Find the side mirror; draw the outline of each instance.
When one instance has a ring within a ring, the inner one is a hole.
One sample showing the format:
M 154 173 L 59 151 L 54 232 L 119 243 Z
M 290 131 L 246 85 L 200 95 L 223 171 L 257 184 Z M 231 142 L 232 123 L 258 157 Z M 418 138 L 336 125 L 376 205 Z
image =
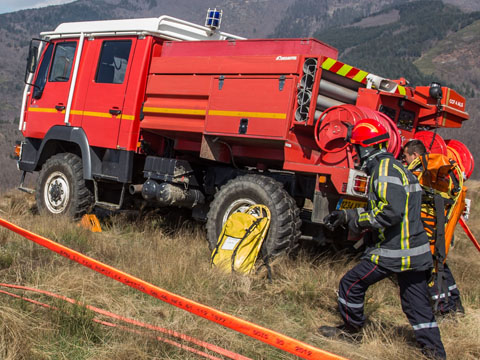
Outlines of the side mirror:
M 34 44 L 32 39 L 30 43 L 29 51 L 28 53 L 26 69 L 24 82 L 27 84 L 30 73 L 31 74 L 35 72 L 37 64 L 38 50 L 38 44 Z

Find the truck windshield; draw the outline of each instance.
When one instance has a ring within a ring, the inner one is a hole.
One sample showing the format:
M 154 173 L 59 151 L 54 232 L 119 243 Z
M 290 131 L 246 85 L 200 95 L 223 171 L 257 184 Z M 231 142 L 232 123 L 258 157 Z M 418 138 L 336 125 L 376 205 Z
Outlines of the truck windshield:
M 38 71 L 36 79 L 34 84 L 33 99 L 40 99 L 42 95 L 47 79 L 47 75 L 51 59 L 54 45 L 49 44 L 45 51 L 43 57 L 41 64 Z

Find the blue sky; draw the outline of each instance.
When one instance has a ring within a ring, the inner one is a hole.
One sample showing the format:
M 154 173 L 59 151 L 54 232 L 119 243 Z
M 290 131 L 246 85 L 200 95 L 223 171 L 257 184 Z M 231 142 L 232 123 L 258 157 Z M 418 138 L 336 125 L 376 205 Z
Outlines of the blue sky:
M 24 9 L 35 8 L 47 6 L 52 5 L 57 5 L 72 2 L 76 0 L 0 0 L 0 13 L 4 13 L 16 11 Z

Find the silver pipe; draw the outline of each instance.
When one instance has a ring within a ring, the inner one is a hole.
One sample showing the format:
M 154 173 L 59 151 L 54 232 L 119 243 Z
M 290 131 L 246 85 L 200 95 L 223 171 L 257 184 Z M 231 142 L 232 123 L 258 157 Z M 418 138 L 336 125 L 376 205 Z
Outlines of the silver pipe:
M 132 195 L 142 192 L 143 184 L 131 184 L 129 187 L 129 193 Z
M 316 71 L 317 61 L 315 58 L 308 58 L 304 63 L 303 68 L 303 72 L 306 74 L 315 74 Z
M 324 111 L 316 110 L 315 111 L 314 118 L 316 122 L 319 118 L 320 118 L 323 112 Z
M 324 110 L 333 106 L 336 106 L 345 104 L 346 103 L 327 97 L 322 95 L 318 95 L 316 105 L 316 109 L 320 110 Z
M 310 104 L 311 98 L 311 92 L 307 90 L 300 90 L 297 95 L 297 101 L 298 105 L 303 106 L 307 106 Z
M 336 100 L 341 101 L 348 103 L 354 104 L 356 102 L 358 95 L 357 91 L 352 90 L 324 79 L 321 79 L 319 87 L 319 94 L 323 95 Z

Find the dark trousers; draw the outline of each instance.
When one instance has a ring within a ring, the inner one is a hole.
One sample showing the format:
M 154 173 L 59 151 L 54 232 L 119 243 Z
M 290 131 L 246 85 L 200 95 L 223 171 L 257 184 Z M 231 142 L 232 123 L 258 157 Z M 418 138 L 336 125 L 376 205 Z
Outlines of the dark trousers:
M 440 359 L 446 358 L 445 351 L 441 340 L 440 333 L 431 308 L 428 296 L 427 287 L 427 273 L 424 271 L 419 272 L 411 271 L 397 273 L 397 275 L 400 291 L 401 302 L 403 311 L 407 317 L 414 330 L 415 336 L 423 351 Z M 340 312 L 345 323 L 353 326 L 359 328 L 363 326 L 365 321 L 364 310 L 364 302 L 365 294 L 369 286 L 374 284 L 379 281 L 395 273 L 363 259 L 359 264 L 345 274 L 340 282 L 338 303 Z
M 445 284 L 443 284 L 442 289 L 439 289 L 437 280 L 431 285 L 433 286 L 428 286 L 429 295 L 433 304 L 437 304 L 437 310 L 442 314 L 453 312 L 457 310 L 463 309 L 461 302 L 459 290 L 458 289 L 454 278 L 447 264 L 444 264 L 444 280 Z M 446 291 L 448 294 L 447 296 Z

